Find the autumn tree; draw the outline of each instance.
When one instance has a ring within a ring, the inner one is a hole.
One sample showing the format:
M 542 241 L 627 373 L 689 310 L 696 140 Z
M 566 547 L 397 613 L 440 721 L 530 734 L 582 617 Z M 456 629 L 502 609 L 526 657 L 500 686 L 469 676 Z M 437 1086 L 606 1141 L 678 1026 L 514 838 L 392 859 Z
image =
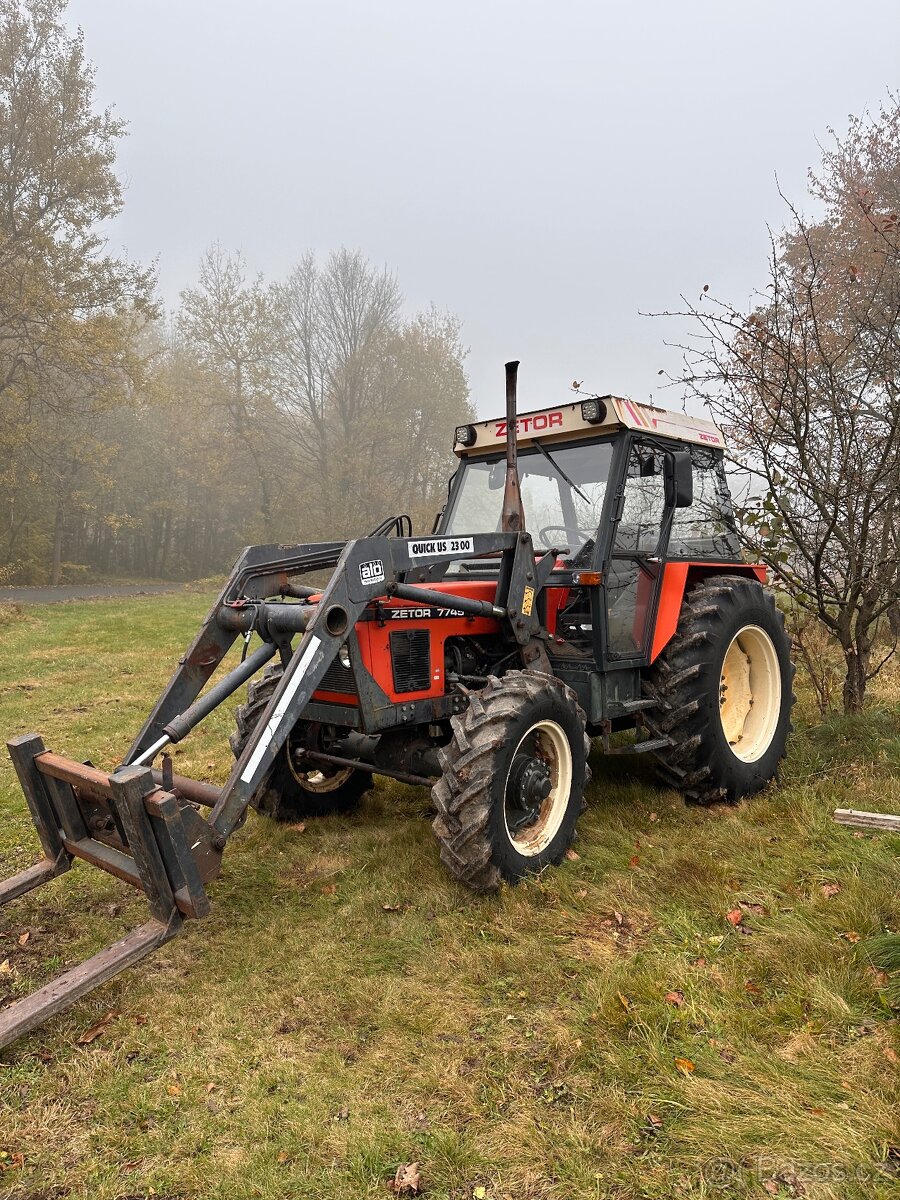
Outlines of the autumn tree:
M 844 136 L 835 136 L 810 184 L 823 215 L 811 221 L 790 204 L 787 229 L 772 239 L 767 287 L 750 311 L 704 295 L 683 313 L 694 321 L 695 335 L 684 345 L 688 393 L 703 400 L 730 434 L 735 460 L 753 481 L 737 510 L 748 551 L 766 563 L 800 610 L 810 613 L 834 634 L 844 655 L 843 702 L 847 712 L 862 708 L 867 684 L 897 649 L 900 576 L 900 102 L 893 96 L 874 117 L 853 120 Z
M 94 109 L 94 70 L 85 58 L 81 34 L 70 35 L 63 26 L 64 0 L 0 0 L 0 418 L 7 466 L 0 481 L 5 493 L 6 539 L 10 553 L 31 555 L 26 529 L 36 510 L 24 517 L 20 496 L 31 493 L 51 507 L 50 578 L 58 580 L 67 512 L 80 473 L 103 458 L 103 445 L 94 438 L 97 414 L 127 396 L 141 365 L 129 351 L 134 322 L 152 314 L 152 273 L 109 255 L 99 227 L 122 208 L 122 190 L 114 171 L 115 149 L 125 126 L 111 111 Z
M 288 431 L 307 482 L 304 529 L 313 521 L 318 532 L 330 536 L 358 536 L 383 517 L 403 511 L 424 520 L 445 488 L 452 427 L 472 415 L 457 321 L 433 311 L 405 321 L 402 314 L 403 295 L 393 274 L 368 262 L 360 253 L 343 249 L 330 255 L 323 266 L 310 254 L 272 291 L 277 315 L 273 369 L 276 400 L 288 419 Z
M 197 364 L 192 386 L 196 396 L 202 396 L 209 420 L 218 421 L 231 437 L 233 464 L 251 481 L 256 500 L 258 538 L 267 540 L 275 537 L 275 513 L 278 496 L 287 484 L 280 453 L 284 432 L 279 412 L 273 401 L 271 371 L 275 318 L 270 289 L 261 278 L 249 279 L 242 256 L 227 254 L 216 244 L 202 257 L 198 285 L 182 292 L 178 321 L 179 334 Z

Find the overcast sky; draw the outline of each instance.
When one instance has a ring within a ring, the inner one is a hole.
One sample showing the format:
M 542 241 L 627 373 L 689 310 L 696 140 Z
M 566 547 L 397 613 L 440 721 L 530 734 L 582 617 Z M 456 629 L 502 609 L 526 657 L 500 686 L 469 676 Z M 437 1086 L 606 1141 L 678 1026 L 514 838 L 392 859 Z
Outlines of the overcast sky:
M 766 225 L 784 220 L 774 176 L 791 196 L 803 198 L 806 168 L 817 158 L 817 140 L 900 85 L 900 7 L 895 0 L 669 0 L 618 3 L 517 0 L 318 0 L 70 0 L 70 19 L 84 29 L 88 57 L 96 63 L 99 97 L 131 123 L 118 166 L 127 184 L 125 212 L 112 229 L 112 243 L 142 261 L 158 256 L 162 293 L 169 304 L 196 278 L 199 255 L 214 240 L 243 253 L 252 271 L 282 276 L 308 248 L 323 253 L 344 244 L 395 270 L 411 311 L 433 303 L 461 317 L 473 397 L 482 416 L 502 409 L 504 360 L 519 357 L 521 408 L 559 401 L 576 377 L 590 388 L 676 406 L 679 396 L 659 389 L 658 369 L 677 366 L 677 355 L 662 344 L 678 331 L 639 313 L 678 305 L 678 293 L 710 288 L 744 304 L 765 273 Z

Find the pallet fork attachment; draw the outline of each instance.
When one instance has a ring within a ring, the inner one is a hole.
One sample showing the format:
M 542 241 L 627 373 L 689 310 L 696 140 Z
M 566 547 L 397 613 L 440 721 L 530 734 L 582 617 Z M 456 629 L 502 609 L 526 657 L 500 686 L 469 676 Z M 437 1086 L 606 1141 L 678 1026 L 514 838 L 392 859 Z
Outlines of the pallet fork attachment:
M 220 855 L 200 828 L 210 829 L 191 806 L 157 785 L 149 768 L 125 767 L 109 776 L 87 765 L 73 763 L 48 752 L 39 736 L 25 735 L 7 744 L 43 849 L 44 859 L 0 884 L 0 906 L 67 872 L 78 857 L 144 890 L 150 909 L 150 919 L 132 932 L 0 1012 L 0 1048 L 24 1035 L 101 983 L 136 962 L 180 932 L 185 918 L 204 916 L 210 909 L 204 883 L 217 872 Z

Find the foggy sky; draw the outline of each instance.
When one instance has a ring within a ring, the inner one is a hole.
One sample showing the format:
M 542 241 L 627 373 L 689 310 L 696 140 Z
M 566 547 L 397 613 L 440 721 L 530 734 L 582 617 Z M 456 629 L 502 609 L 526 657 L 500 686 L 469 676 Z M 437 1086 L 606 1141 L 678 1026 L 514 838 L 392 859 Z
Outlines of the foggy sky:
M 679 406 L 678 393 L 659 389 L 658 369 L 677 366 L 678 356 L 664 345 L 679 329 L 638 313 L 677 306 L 679 291 L 696 295 L 703 285 L 742 304 L 764 279 L 768 222 L 777 226 L 785 219 L 774 179 L 797 200 L 829 126 L 843 127 L 848 113 L 876 107 L 900 76 L 900 9 L 895 0 L 773 0 L 604 3 L 485 0 L 321 0 L 317 3 L 265 0 L 70 0 L 69 20 L 84 29 L 87 55 L 96 65 L 99 98 L 131 123 L 118 165 L 127 186 L 125 211 L 110 230 L 112 246 L 144 262 L 158 256 L 161 291 L 169 305 L 196 279 L 200 253 L 214 240 L 243 253 L 252 271 L 283 276 L 302 254 L 346 245 L 395 270 L 411 311 L 433 303 L 461 317 L 473 395 L 481 416 L 501 411 L 504 360 L 520 357 L 520 408 L 567 400 L 573 378 L 593 389 Z

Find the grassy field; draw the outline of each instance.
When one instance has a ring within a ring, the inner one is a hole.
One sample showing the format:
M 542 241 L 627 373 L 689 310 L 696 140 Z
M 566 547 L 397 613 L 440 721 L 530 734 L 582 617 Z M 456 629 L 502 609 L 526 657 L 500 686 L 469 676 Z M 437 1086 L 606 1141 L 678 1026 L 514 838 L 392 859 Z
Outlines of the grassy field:
M 897 1195 L 900 1030 L 862 946 L 868 936 L 900 925 L 900 837 L 862 835 L 831 823 L 836 804 L 900 813 L 900 671 L 880 681 L 865 718 L 818 724 L 803 696 L 782 785 L 733 810 L 694 810 L 655 785 L 644 763 L 593 756 L 594 781 L 574 854 L 558 871 L 493 898 L 475 898 L 443 875 L 427 819 L 428 793 L 381 782 L 359 815 L 279 828 L 252 815 L 228 848 L 210 917 L 0 1057 L 0 1197 L 384 1199 L 399 1163 L 418 1162 L 423 1194 L 431 1200 L 804 1196 L 870 1200 Z M 50 748 L 109 767 L 119 760 L 209 601 L 204 595 L 23 608 L 0 631 L 0 733 L 40 732 Z M 25 991 L 145 919 L 140 896 L 109 877 L 80 864 L 70 874 L 4 910 L 0 930 L 0 1002 Z M 0 761 L 0 863 L 6 875 L 36 860 L 36 842 L 10 766 Z M 227 776 L 229 714 L 220 710 L 177 751 L 176 770 L 219 782 Z M 86 1045 L 79 1038 L 106 1017 L 101 1033 Z

